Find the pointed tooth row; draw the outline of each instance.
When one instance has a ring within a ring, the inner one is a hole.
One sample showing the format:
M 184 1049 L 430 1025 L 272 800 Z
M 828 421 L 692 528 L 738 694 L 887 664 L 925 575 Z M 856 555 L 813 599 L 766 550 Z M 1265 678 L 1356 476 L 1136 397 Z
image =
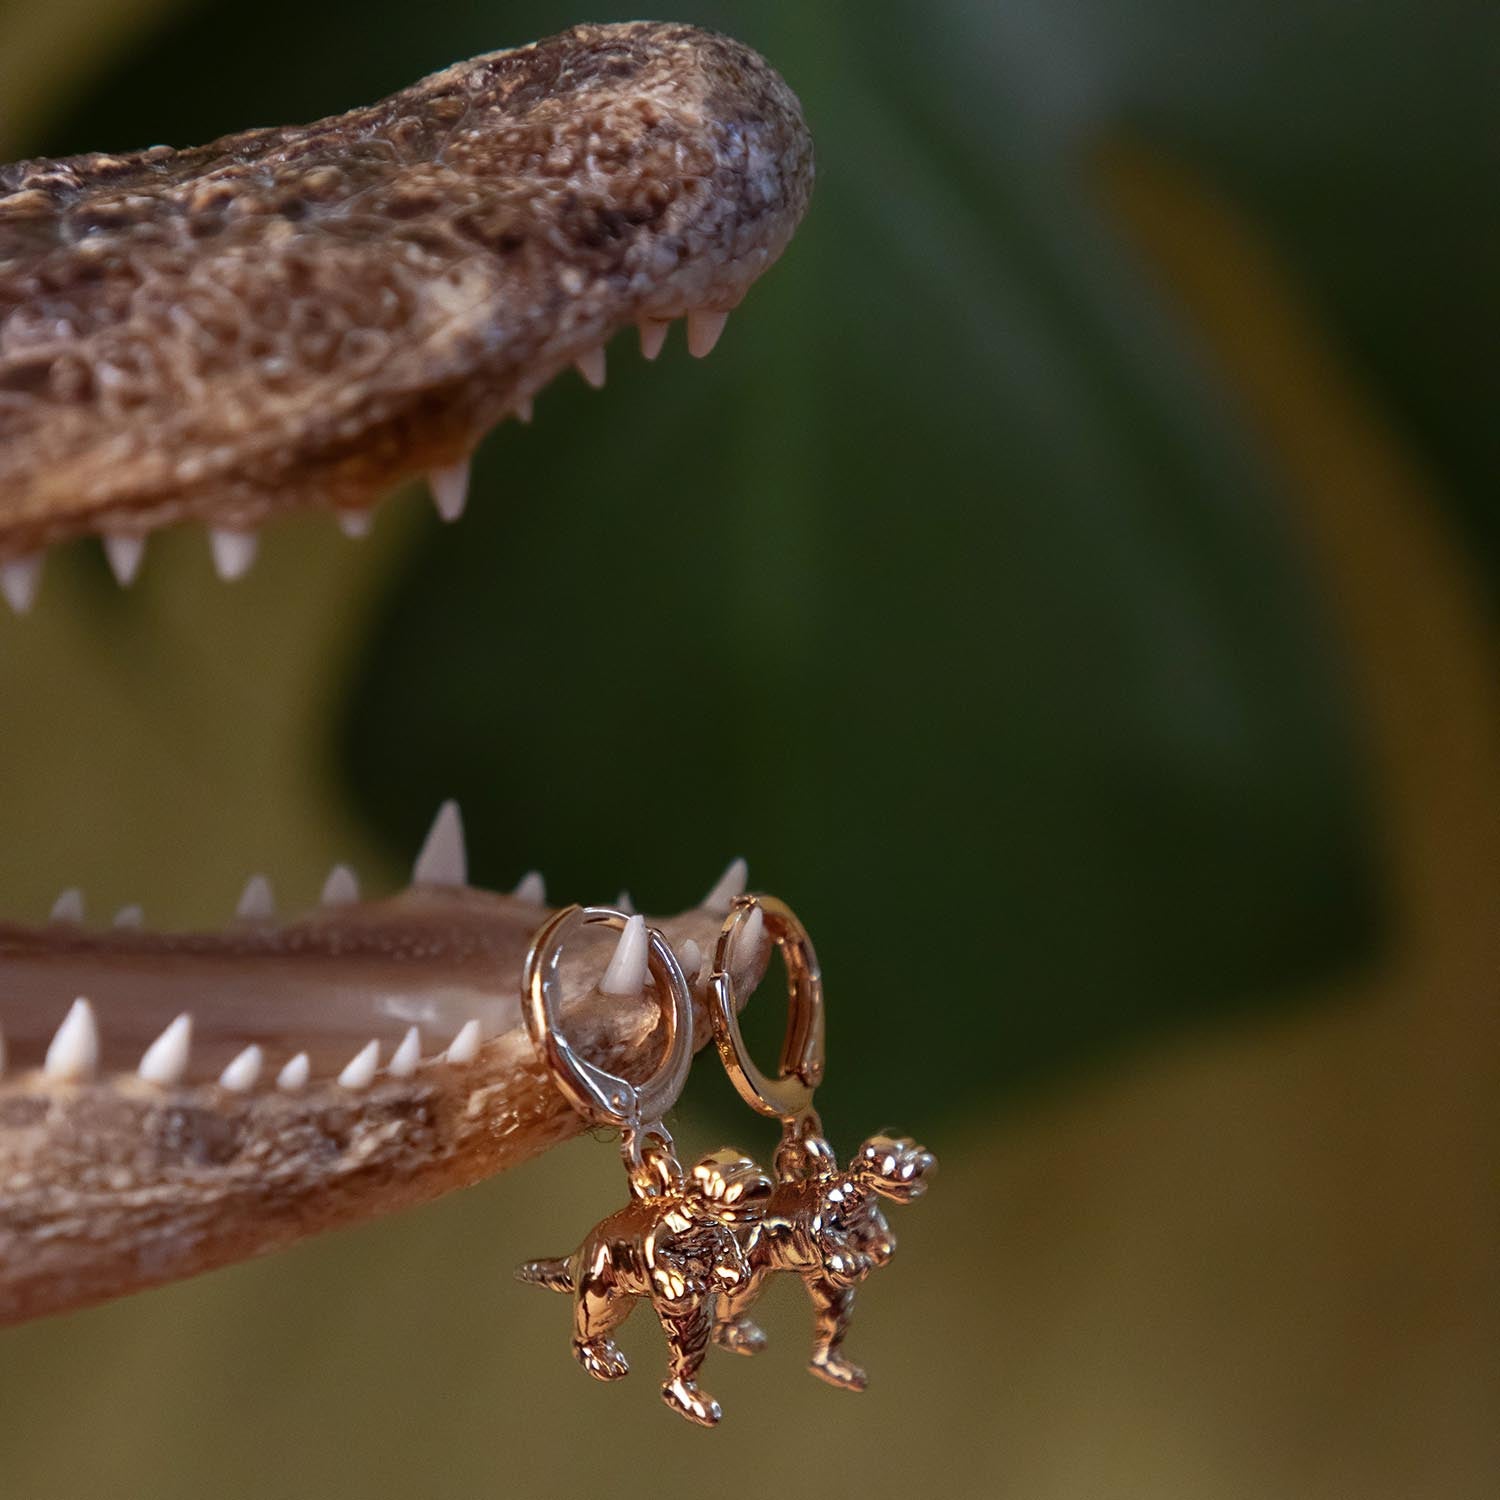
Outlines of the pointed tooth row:
M 419 885 L 462 887 L 467 884 L 467 861 L 461 814 L 457 804 L 450 800 L 441 806 L 414 865 L 412 882 Z M 240 920 L 267 920 L 275 914 L 274 890 L 265 874 L 254 874 L 247 880 L 235 909 Z M 358 877 L 348 865 L 338 864 L 331 869 L 321 890 L 321 904 L 334 907 L 352 905 L 361 898 Z M 84 893 L 72 886 L 59 894 L 50 911 L 51 922 L 81 923 L 85 917 Z M 518 900 L 537 905 L 546 904 L 545 882 L 538 871 L 530 871 L 518 883 L 513 893 Z M 132 929 L 143 926 L 143 908 L 135 903 L 120 908 L 113 918 L 114 927 Z
M 614 953 L 598 985 L 600 993 L 614 997 L 631 997 L 642 993 L 648 973 L 649 935 L 641 915 L 632 915 L 620 934 Z M 696 982 L 703 965 L 703 952 L 694 940 L 686 939 L 678 953 L 679 964 L 689 985 Z M 746 924 L 746 934 L 742 939 L 751 953 L 757 951 L 764 940 L 763 919 L 758 907 Z
M 686 317 L 688 350 L 693 357 L 701 359 L 712 353 L 723 335 L 729 312 L 704 309 L 690 311 Z M 638 322 L 642 356 L 648 361 L 655 361 L 663 349 L 670 327 L 670 321 L 643 316 Z
M 209 530 L 210 553 L 219 578 L 227 582 L 243 578 L 256 560 L 259 541 L 257 532 L 218 526 Z M 15 613 L 23 616 L 33 607 L 39 587 L 44 554 L 38 553 L 0 563 L 0 593 Z M 470 464 L 464 461 L 432 471 L 428 481 L 441 519 L 451 523 L 463 516 L 467 500 Z M 109 565 L 120 586 L 127 587 L 137 578 L 144 559 L 147 537 L 139 532 L 104 533 L 100 538 Z M 729 313 L 700 308 L 686 315 L 689 354 L 701 359 L 712 353 L 723 333 Z M 671 324 L 667 320 L 643 317 L 638 323 L 643 358 L 654 362 L 662 352 Z M 607 357 L 603 344 L 578 355 L 574 362 L 584 379 L 597 390 L 607 381 Z M 346 536 L 357 540 L 368 535 L 373 524 L 374 510 L 348 507 L 336 511 L 337 522 Z M 533 399 L 530 395 L 517 399 L 514 411 L 519 420 L 528 424 L 533 418 Z
M 80 996 L 72 1004 L 48 1046 L 43 1067 L 44 1076 L 56 1082 L 83 1083 L 93 1079 L 98 1072 L 102 1047 L 98 1020 L 90 1001 Z M 136 1075 L 145 1082 L 165 1089 L 182 1083 L 188 1072 L 192 1052 L 193 1020 L 186 1011 L 175 1018 L 143 1052 Z M 218 1085 L 233 1092 L 246 1093 L 254 1089 L 264 1071 L 265 1053 L 259 1044 L 250 1044 L 240 1051 L 219 1074 Z M 379 1073 L 379 1041 L 373 1038 L 357 1052 L 336 1078 L 339 1086 L 357 1092 L 370 1088 Z M 412 1025 L 394 1051 L 385 1070 L 388 1077 L 402 1079 L 414 1076 L 422 1062 L 420 1029 Z M 460 1028 L 443 1057 L 447 1062 L 467 1064 L 477 1058 L 482 1038 L 479 1021 L 471 1019 Z M 300 1051 L 279 1070 L 275 1085 L 284 1092 L 296 1092 L 306 1087 L 312 1074 L 308 1054 Z M 0 1077 L 5 1073 L 7 1060 L 4 1032 L 0 1029 Z
M 412 884 L 460 888 L 467 885 L 467 860 L 461 812 L 456 802 L 449 800 L 441 805 L 413 867 Z M 709 915 L 727 915 L 734 901 L 747 888 L 748 872 L 744 859 L 734 859 L 699 905 Z M 274 892 L 267 877 L 257 873 L 248 879 L 237 904 L 236 915 L 241 920 L 266 921 L 275 914 Z M 361 899 L 358 878 L 350 867 L 340 863 L 331 869 L 321 890 L 321 904 L 332 908 L 356 904 Z M 59 894 L 50 910 L 50 920 L 59 923 L 82 923 L 85 912 L 83 892 L 72 886 Z M 539 871 L 528 871 L 512 890 L 513 899 L 539 907 L 546 904 L 545 880 Z M 112 925 L 122 929 L 139 929 L 145 919 L 141 905 L 131 904 L 117 910 Z M 629 891 L 622 890 L 616 900 L 617 909 L 635 916 L 635 907 Z
M 231 581 L 245 575 L 255 559 L 259 541 L 255 533 L 224 528 L 211 528 L 209 534 L 210 549 L 216 571 L 222 580 Z M 29 612 L 35 602 L 39 588 L 44 554 L 37 553 L 0 563 L 0 593 L 16 614 L 23 615 Z M 100 538 L 107 562 L 119 585 L 126 588 L 134 582 L 143 564 L 148 536 L 135 532 L 104 532 Z

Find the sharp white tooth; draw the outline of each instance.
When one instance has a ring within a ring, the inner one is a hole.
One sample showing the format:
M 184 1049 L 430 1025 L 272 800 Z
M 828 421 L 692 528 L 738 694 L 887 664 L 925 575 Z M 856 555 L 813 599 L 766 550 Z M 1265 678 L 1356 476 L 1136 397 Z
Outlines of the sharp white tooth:
M 357 876 L 347 865 L 339 864 L 332 868 L 322 888 L 321 897 L 322 904 L 329 906 L 343 906 L 356 903 L 359 899 L 359 886 Z
M 57 898 L 51 910 L 50 917 L 52 921 L 79 923 L 84 920 L 84 895 L 78 887 L 65 889 Z
M 750 964 L 758 960 L 760 951 L 765 940 L 764 920 L 761 908 L 755 907 L 740 929 L 739 940 L 739 952 L 744 963 Z
M 374 515 L 372 509 L 361 509 L 345 508 L 336 512 L 336 519 L 342 533 L 349 539 L 362 539 L 369 535 L 373 525 Z
M 642 355 L 648 361 L 654 361 L 660 354 L 670 330 L 670 322 L 647 318 L 640 320 L 638 324 Z
M 690 355 L 700 359 L 708 356 L 718 343 L 726 324 L 729 313 L 699 310 L 688 313 L 687 321 L 687 338 Z
M 478 1020 L 470 1020 L 461 1027 L 446 1052 L 446 1060 L 451 1063 L 464 1064 L 473 1062 L 478 1055 L 481 1038 L 480 1026 Z
M 102 536 L 102 544 L 109 565 L 120 587 L 128 587 L 135 579 L 142 563 L 146 546 L 146 536 L 139 534 L 117 533 Z
M 575 358 L 575 366 L 589 385 L 595 389 L 600 389 L 605 385 L 607 376 L 606 349 L 601 345 Z
M 730 911 L 734 900 L 745 892 L 748 879 L 748 869 L 745 861 L 741 858 L 733 860 L 716 884 L 701 903 L 702 908 L 710 914 L 724 916 Z
M 622 997 L 636 996 L 642 992 L 648 972 L 649 939 L 642 916 L 636 915 L 630 917 L 621 933 L 614 953 L 597 987 L 603 995 Z
M 144 919 L 143 908 L 138 904 L 131 904 L 120 908 L 116 913 L 113 919 L 113 926 L 122 929 L 139 929 L 143 924 Z
M 242 920 L 263 920 L 272 916 L 275 910 L 274 897 L 270 883 L 264 875 L 256 874 L 249 878 L 244 888 L 236 910 L 236 917 Z
M 44 554 L 38 553 L 0 564 L 0 590 L 13 611 L 19 615 L 24 615 L 32 608 L 38 590 Z
M 686 978 L 690 984 L 695 982 L 702 966 L 702 954 L 698 944 L 692 939 L 688 939 L 683 942 L 678 954 L 680 965 Z
M 258 548 L 258 534 L 251 532 L 221 528 L 211 528 L 209 537 L 214 567 L 220 579 L 227 582 L 237 580 L 246 574 L 255 560 Z
M 525 874 L 511 893 L 517 900 L 534 905 L 541 906 L 546 904 L 546 894 L 544 877 L 537 871 L 530 871 Z
M 371 1040 L 355 1055 L 338 1076 L 339 1086 L 355 1091 L 361 1091 L 368 1088 L 373 1081 L 378 1067 L 379 1055 L 379 1041 Z
M 180 1083 L 186 1073 L 190 1056 L 192 1021 L 190 1014 L 184 1013 L 174 1019 L 145 1051 L 138 1067 L 138 1074 L 144 1081 L 162 1086 L 172 1086 Z
M 80 996 L 75 1000 L 48 1046 L 44 1064 L 44 1075 L 54 1080 L 76 1082 L 90 1079 L 98 1068 L 101 1047 L 97 1023 L 90 1001 Z
M 456 802 L 450 800 L 442 803 L 413 869 L 413 884 L 424 885 L 462 887 L 467 884 L 467 863 L 463 830 L 460 811 Z
M 616 909 L 624 912 L 628 915 L 634 915 L 636 910 L 628 890 L 622 890 L 617 897 L 616 904 Z
M 252 1044 L 243 1049 L 224 1069 L 218 1080 L 221 1086 L 234 1092 L 247 1092 L 254 1087 L 259 1078 L 263 1063 L 263 1051 L 259 1045 Z
M 524 424 L 531 424 L 534 414 L 534 401 L 532 397 L 526 396 L 517 401 L 515 408 L 515 413 L 518 419 Z
M 443 521 L 450 523 L 458 521 L 464 513 L 468 496 L 470 473 L 470 462 L 466 459 L 454 464 L 431 471 L 428 476 L 429 487 L 437 510 Z
M 298 1092 L 307 1085 L 310 1075 L 310 1061 L 307 1053 L 301 1052 L 288 1061 L 280 1071 L 277 1078 L 277 1087 L 288 1092 Z
M 421 1061 L 421 1042 L 419 1030 L 416 1026 L 411 1026 L 408 1030 L 389 1061 L 386 1070 L 389 1076 L 400 1078 L 409 1077 L 415 1073 Z

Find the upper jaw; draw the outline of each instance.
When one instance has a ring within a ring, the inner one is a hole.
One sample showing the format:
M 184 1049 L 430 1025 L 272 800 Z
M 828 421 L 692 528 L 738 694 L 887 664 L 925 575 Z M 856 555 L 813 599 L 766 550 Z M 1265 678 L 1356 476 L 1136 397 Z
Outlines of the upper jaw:
M 431 472 L 445 517 L 462 508 L 460 469 L 486 430 L 509 415 L 526 416 L 539 390 L 574 364 L 600 384 L 605 343 L 632 324 L 654 356 L 664 323 L 686 317 L 691 352 L 705 355 L 749 286 L 781 253 L 805 210 L 812 183 L 812 149 L 796 98 L 762 59 L 734 42 L 685 26 L 583 27 L 536 45 L 459 64 L 371 107 L 311 126 L 244 133 L 202 151 L 25 164 L 0 172 L 0 486 L 0 590 L 15 608 L 30 607 L 43 548 L 81 534 L 110 539 L 110 562 L 123 582 L 140 567 L 139 541 L 161 525 L 192 519 L 211 528 L 220 573 L 237 578 L 251 563 L 255 530 L 282 510 L 334 508 L 352 529 L 395 484 Z

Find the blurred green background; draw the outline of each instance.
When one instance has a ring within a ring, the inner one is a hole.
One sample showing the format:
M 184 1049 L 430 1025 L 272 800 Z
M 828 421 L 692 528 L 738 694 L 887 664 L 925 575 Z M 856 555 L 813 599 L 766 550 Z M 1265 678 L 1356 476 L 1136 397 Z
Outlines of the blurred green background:
M 775 1299 L 772 1353 L 709 1367 L 730 1417 L 714 1437 L 680 1429 L 656 1404 L 651 1376 L 596 1389 L 570 1364 L 563 1308 L 508 1284 L 512 1261 L 568 1245 L 619 1193 L 612 1151 L 590 1140 L 407 1218 L 0 1339 L 0 1493 L 20 1497 L 518 1494 L 817 1491 L 884 1495 L 1481 1497 L 1500 1484 L 1500 1198 L 1500 849 L 1494 620 L 1500 534 L 1494 487 L 1493 13 L 1476 3 L 927 3 L 677 6 L 762 48 L 802 96 L 820 151 L 809 222 L 702 367 L 674 339 L 656 367 L 620 339 L 602 397 L 569 378 L 481 449 L 469 516 L 445 530 L 415 496 L 389 502 L 362 549 L 317 517 L 275 529 L 246 584 L 214 585 L 201 537 L 154 541 L 142 584 L 120 596 L 92 548 L 53 558 L 36 615 L 0 624 L 0 897 L 24 917 L 78 881 L 98 909 L 140 898 L 158 924 L 219 921 L 251 868 L 306 900 L 336 857 L 393 886 L 441 797 L 463 801 L 476 879 L 502 887 L 539 865 L 556 899 L 609 899 L 623 884 L 652 911 L 693 902 L 733 853 L 808 920 L 832 987 L 826 1120 L 842 1148 L 887 1123 L 921 1134 L 944 1158 L 938 1191 L 896 1221 L 903 1252 L 863 1293 L 852 1346 L 875 1376 L 862 1401 L 804 1377 L 805 1314 L 793 1289 Z M 204 139 L 364 103 L 452 60 L 623 11 L 540 3 L 396 4 L 389 0 L 0 0 L 0 141 L 4 157 Z M 770 1145 L 704 1067 L 680 1134 Z M 526 736 L 528 696 L 561 675 L 545 737 Z M 627 1347 L 651 1369 L 657 1335 L 641 1321 Z

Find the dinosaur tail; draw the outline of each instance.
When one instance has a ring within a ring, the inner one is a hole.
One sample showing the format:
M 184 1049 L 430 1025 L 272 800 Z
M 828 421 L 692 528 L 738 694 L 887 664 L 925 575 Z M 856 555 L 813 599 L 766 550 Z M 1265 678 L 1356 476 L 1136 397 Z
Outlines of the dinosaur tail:
M 515 1274 L 518 1280 L 530 1284 L 537 1285 L 555 1292 L 571 1294 L 575 1289 L 567 1258 L 553 1258 L 527 1262 L 518 1267 Z

